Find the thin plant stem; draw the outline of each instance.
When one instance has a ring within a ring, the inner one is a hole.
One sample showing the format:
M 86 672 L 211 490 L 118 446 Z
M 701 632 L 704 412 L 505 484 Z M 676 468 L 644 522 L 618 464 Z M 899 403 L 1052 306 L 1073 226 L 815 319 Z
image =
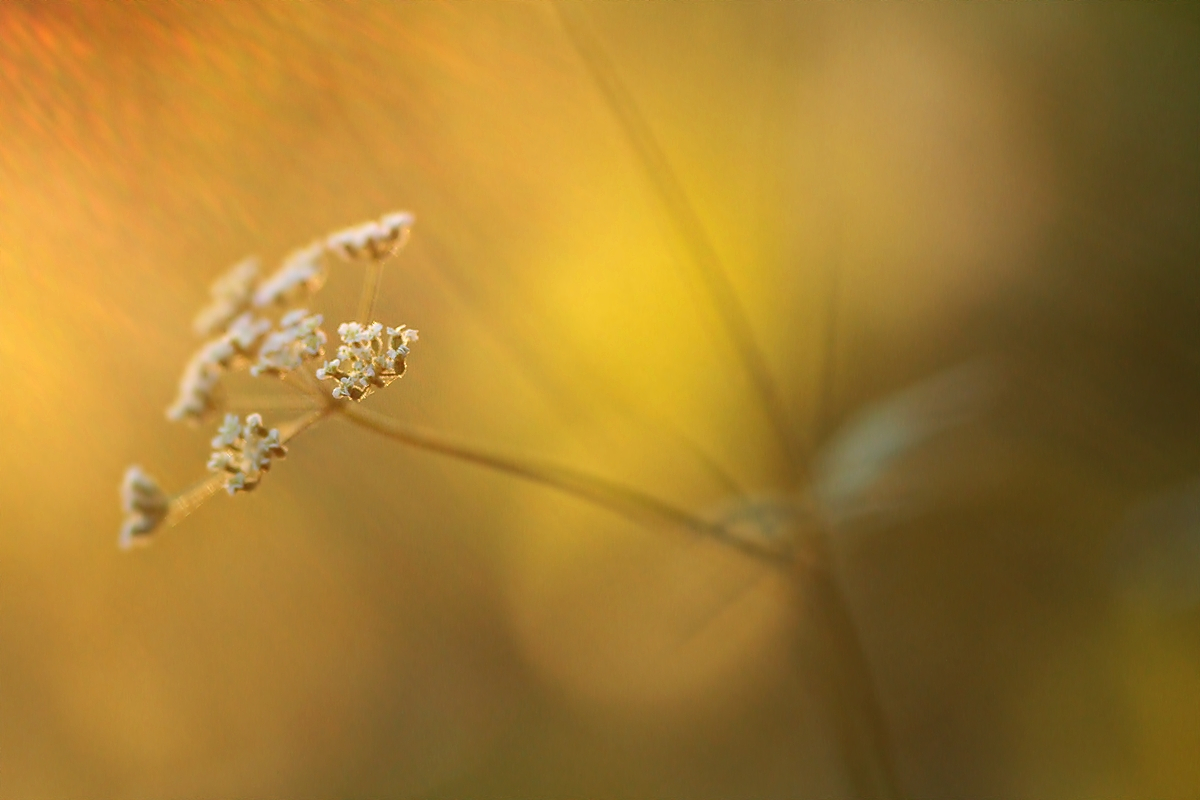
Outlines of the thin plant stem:
M 314 398 L 307 392 L 303 395 L 277 395 L 273 394 L 251 395 L 234 395 L 229 398 L 228 405 L 232 408 L 239 408 L 252 409 L 256 411 L 271 410 L 301 410 L 314 408 Z
M 586 19 L 582 4 L 556 1 L 553 5 L 564 29 L 622 129 L 665 209 L 670 221 L 686 250 L 703 286 L 715 308 L 782 452 L 790 477 L 794 477 L 797 462 L 791 429 L 781 396 L 753 330 L 747 314 L 730 281 L 727 271 L 669 161 L 637 105 Z
M 401 423 L 391 418 L 354 404 L 336 406 L 338 414 L 351 423 L 412 447 L 488 468 L 553 488 L 643 524 L 676 528 L 713 539 L 738 551 L 775 566 L 785 566 L 791 563 L 791 555 L 735 536 L 723 526 L 706 521 L 656 498 L 615 482 L 558 465 L 488 451 L 475 446 L 453 441 L 441 435 Z
M 379 258 L 372 258 L 367 262 L 362 293 L 356 319 L 365 325 L 371 322 L 380 287 L 384 262 Z
M 633 404 L 613 393 L 610 387 L 596 382 L 588 398 L 593 398 L 603 393 L 611 406 L 631 421 L 651 429 L 658 435 L 687 451 L 701 468 L 724 490 L 731 494 L 740 494 L 745 490 L 699 443 L 664 417 L 638 411 Z M 456 278 L 462 272 L 445 246 L 439 243 L 435 234 L 427 233 L 408 246 L 415 249 L 415 256 L 426 265 L 430 273 L 443 279 L 447 288 L 479 319 L 495 313 L 479 300 L 479 296 L 468 289 L 465 282 Z M 529 348 L 514 348 L 517 365 L 550 402 L 554 402 L 565 416 L 575 419 L 585 414 L 580 404 L 569 399 L 568 387 L 554 371 L 547 369 L 544 361 L 537 358 Z M 490 319 L 490 324 L 499 329 L 513 324 L 508 320 Z M 583 374 L 595 382 L 599 370 L 585 369 Z
M 798 561 L 803 571 L 799 580 L 808 612 L 805 616 L 815 646 L 811 648 L 821 695 L 829 705 L 838 746 L 856 797 L 891 800 L 900 796 L 890 740 L 870 665 L 845 597 L 833 572 L 827 533 L 818 529 L 808 537 L 806 557 Z
M 827 287 L 822 344 L 822 358 L 817 390 L 817 401 L 807 449 L 811 452 L 830 432 L 837 369 L 840 295 L 841 281 L 839 260 L 836 256 L 830 259 L 827 276 Z

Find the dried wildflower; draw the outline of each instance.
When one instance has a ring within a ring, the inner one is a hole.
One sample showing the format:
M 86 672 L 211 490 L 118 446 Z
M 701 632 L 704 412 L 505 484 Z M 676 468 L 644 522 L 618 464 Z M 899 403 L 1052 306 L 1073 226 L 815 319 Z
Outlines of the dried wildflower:
M 327 361 L 316 373 L 317 379 L 337 381 L 331 396 L 337 399 L 361 400 L 377 388 L 382 388 L 403 375 L 406 368 L 405 358 L 410 352 L 408 343 L 417 340 L 418 332 L 402 325 L 397 328 L 386 327 L 377 322 L 365 326 L 355 321 L 339 325 L 338 332 L 344 344 L 338 348 L 336 359 Z
M 323 321 L 323 315 L 310 313 L 305 309 L 297 309 L 284 316 L 280 322 L 280 329 L 269 334 L 261 347 L 257 362 L 249 368 L 252 375 L 272 374 L 281 376 L 298 368 L 306 361 L 321 356 L 327 336 L 319 327 Z
M 378 221 L 372 221 L 344 229 L 329 236 L 326 241 L 327 248 L 347 260 L 367 259 L 381 260 L 393 254 L 403 247 L 407 240 L 409 231 L 414 222 L 414 216 L 407 212 L 392 212 L 382 216 Z
M 266 429 L 259 414 L 249 414 L 243 424 L 236 414 L 227 414 L 211 444 L 214 449 L 207 465 L 211 472 L 225 472 L 225 489 L 232 495 L 239 491 L 249 491 L 256 487 L 270 467 L 273 458 L 283 458 L 286 454 L 286 448 L 282 445 L 278 429 Z
M 165 519 L 169 510 L 169 499 L 156 482 L 138 464 L 127 468 L 121 487 L 122 507 L 126 514 L 120 532 L 119 544 L 124 550 L 136 545 L 148 543 L 149 537 Z
M 198 336 L 207 337 L 223 332 L 231 322 L 250 308 L 256 283 L 260 273 L 260 264 L 256 258 L 250 257 L 236 264 L 214 282 L 210 288 L 211 300 L 197 315 L 194 322 L 194 330 Z
M 223 375 L 249 366 L 252 376 L 301 374 L 297 386 L 307 394 L 305 398 L 256 397 L 255 407 L 274 406 L 277 399 L 300 400 L 307 413 L 268 430 L 259 414 L 249 414 L 244 421 L 235 414 L 227 414 L 211 443 L 213 450 L 207 466 L 213 475 L 169 499 L 140 469 L 132 468 L 122 489 L 127 516 L 121 534 L 125 546 L 160 526 L 177 521 L 210 498 L 222 485 L 231 494 L 255 488 L 276 458 L 286 455 L 285 442 L 339 410 L 348 413 L 359 409 L 328 402 L 306 364 L 323 356 L 327 335 L 321 328 L 324 316 L 296 307 L 299 301 L 320 289 L 326 278 L 326 243 L 323 239 L 291 253 L 276 272 L 260 282 L 258 262 L 250 258 L 237 264 L 212 285 L 212 299 L 195 321 L 197 332 L 210 336 L 189 359 L 181 378 L 177 396 L 167 413 L 170 419 L 197 422 L 219 411 L 225 403 Z M 418 338 L 416 330 L 349 323 L 339 327 L 342 342 L 336 358 L 316 373 L 322 378 L 338 381 L 333 397 L 359 400 L 403 375 L 410 343 Z M 405 213 L 392 213 L 373 223 L 330 238 L 345 258 L 369 255 L 363 295 L 375 299 L 385 256 L 403 246 L 413 217 Z
M 260 284 L 254 294 L 252 302 L 255 308 L 266 308 L 274 306 L 287 306 L 310 296 L 321 288 L 327 276 L 321 258 L 324 251 L 321 243 L 314 243 L 290 253 L 278 270 Z

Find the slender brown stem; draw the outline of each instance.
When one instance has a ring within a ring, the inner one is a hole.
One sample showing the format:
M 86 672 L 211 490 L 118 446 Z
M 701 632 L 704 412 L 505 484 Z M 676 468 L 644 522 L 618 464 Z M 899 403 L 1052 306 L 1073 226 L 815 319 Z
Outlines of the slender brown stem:
M 251 409 L 255 411 L 276 410 L 302 410 L 313 409 L 315 405 L 314 398 L 307 392 L 303 395 L 286 395 L 282 396 L 274 394 L 254 395 L 236 395 L 229 398 L 228 403 L 229 407 L 236 408 Z
M 439 434 L 406 425 L 356 404 L 342 403 L 337 406 L 338 413 L 349 422 L 410 446 L 502 472 L 553 488 L 643 524 L 676 528 L 707 537 L 774 566 L 784 566 L 791 563 L 790 555 L 735 536 L 722 526 L 708 522 L 647 494 L 612 481 L 558 465 L 488 451 L 475 446 L 453 441 Z

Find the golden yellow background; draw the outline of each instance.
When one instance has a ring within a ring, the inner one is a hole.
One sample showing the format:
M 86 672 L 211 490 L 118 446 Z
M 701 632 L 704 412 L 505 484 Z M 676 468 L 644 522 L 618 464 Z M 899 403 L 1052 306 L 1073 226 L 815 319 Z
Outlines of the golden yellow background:
M 791 580 L 711 543 L 646 528 L 542 487 L 407 449 L 333 420 L 302 438 L 253 496 L 219 497 L 143 551 L 119 553 L 117 484 L 127 463 L 140 463 L 172 489 L 201 477 L 210 434 L 164 420 L 210 280 L 248 253 L 273 263 L 311 238 L 397 208 L 417 214 L 412 244 L 384 275 L 379 318 L 421 330 L 405 379 L 369 401 L 379 410 L 455 437 L 591 470 L 711 518 L 744 496 L 786 493 L 779 445 L 647 176 L 550 5 L 534 3 L 128 3 L 4 2 L 0 16 L 0 797 L 830 797 L 847 791 L 819 702 L 806 679 L 802 608 Z M 837 308 L 832 419 L 964 360 L 997 354 L 1022 375 L 986 448 L 953 457 L 1000 471 L 987 502 L 950 500 L 846 537 L 846 581 L 878 682 L 904 792 L 921 797 L 1189 796 L 1200 783 L 1200 629 L 1195 609 L 1165 611 L 1113 583 L 1105 545 L 1128 505 L 1200 467 L 1196 300 L 1198 19 L 1181 8 L 663 2 L 578 4 L 666 153 L 724 263 L 778 383 L 797 442 L 814 439 L 831 308 Z M 353 313 L 361 267 L 339 264 L 317 304 L 334 325 Z

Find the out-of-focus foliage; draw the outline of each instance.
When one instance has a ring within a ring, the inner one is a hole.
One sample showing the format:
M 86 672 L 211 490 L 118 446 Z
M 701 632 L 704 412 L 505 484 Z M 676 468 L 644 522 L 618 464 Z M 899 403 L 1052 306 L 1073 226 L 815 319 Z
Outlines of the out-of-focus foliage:
M 796 581 L 714 544 L 645 528 L 541 487 L 406 449 L 333 421 L 303 438 L 252 497 L 219 498 L 143 552 L 118 552 L 118 481 L 133 460 L 175 488 L 201 475 L 211 433 L 167 424 L 163 413 L 194 342 L 189 326 L 214 276 L 252 252 L 271 264 L 314 237 L 396 207 L 416 212 L 412 243 L 386 273 L 378 305 L 423 334 L 402 386 L 367 401 L 390 414 L 457 437 L 571 465 L 642 489 L 705 517 L 743 514 L 810 487 L 842 502 L 837 561 L 876 679 L 902 788 L 910 796 L 1181 796 L 1200 784 L 1200 627 L 1197 525 L 1186 487 L 1200 471 L 1200 157 L 1200 26 L 1190 9 L 1144 5 L 847 6 L 775 3 L 583 4 L 582 11 L 645 116 L 723 261 L 776 381 L 810 473 L 786 480 L 779 443 L 626 138 L 551 7 L 542 4 L 5 2 L 0 10 L 0 458 L 0 794 L 6 797 L 385 796 L 835 796 L 846 790 L 823 699 L 808 680 L 811 658 Z M 331 322 L 352 316 L 361 273 L 333 274 L 320 308 Z

